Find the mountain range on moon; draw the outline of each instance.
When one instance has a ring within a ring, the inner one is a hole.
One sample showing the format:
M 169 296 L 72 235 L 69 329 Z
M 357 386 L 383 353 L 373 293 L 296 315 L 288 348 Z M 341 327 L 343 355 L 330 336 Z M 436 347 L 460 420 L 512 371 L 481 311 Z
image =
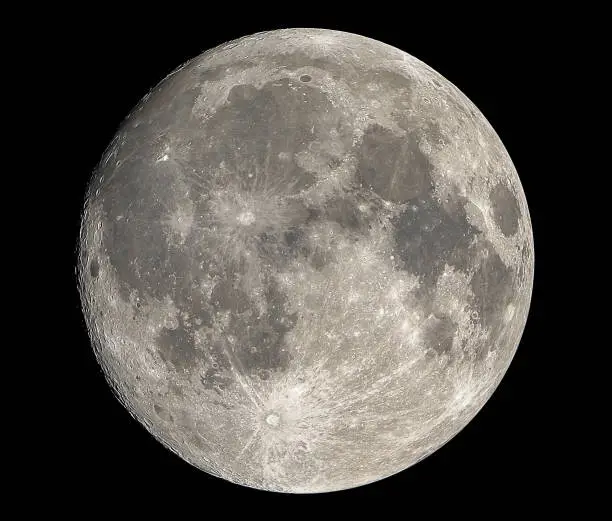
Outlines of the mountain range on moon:
M 120 402 L 163 444 L 192 465 L 234 483 L 265 490 L 295 493 L 317 493 L 356 487 L 400 472 L 431 454 L 461 430 L 488 400 L 509 366 L 525 326 L 533 283 L 533 238 L 526 199 L 513 163 L 496 133 L 478 109 L 453 84 L 419 60 L 386 44 L 353 34 L 320 29 L 287 29 L 246 36 L 201 54 L 165 78 L 125 119 L 92 177 L 83 211 L 78 270 L 83 310 L 96 356 Z

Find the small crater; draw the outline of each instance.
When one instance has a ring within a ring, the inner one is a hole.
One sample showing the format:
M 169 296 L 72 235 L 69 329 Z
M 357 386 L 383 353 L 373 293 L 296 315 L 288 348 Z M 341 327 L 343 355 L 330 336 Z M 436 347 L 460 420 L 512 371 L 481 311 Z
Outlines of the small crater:
M 154 409 L 156 413 L 162 420 L 166 421 L 173 422 L 173 418 L 169 411 L 163 407 L 157 404 L 154 404 Z
M 265 420 L 268 425 L 272 427 L 277 427 L 280 423 L 280 416 L 276 413 L 271 413 L 266 416 L 266 420 Z
M 305 74 L 300 77 L 300 81 L 305 82 L 310 82 L 312 78 L 311 77 L 310 75 L 306 74 Z
M 432 315 L 428 321 L 426 326 L 424 335 L 428 346 L 433 349 L 439 354 L 448 353 L 451 351 L 453 344 L 453 340 L 457 330 L 457 326 L 450 317 L 446 316 L 437 317 Z
M 99 274 L 100 267 L 97 258 L 93 258 L 90 263 L 90 274 L 92 278 L 97 278 Z

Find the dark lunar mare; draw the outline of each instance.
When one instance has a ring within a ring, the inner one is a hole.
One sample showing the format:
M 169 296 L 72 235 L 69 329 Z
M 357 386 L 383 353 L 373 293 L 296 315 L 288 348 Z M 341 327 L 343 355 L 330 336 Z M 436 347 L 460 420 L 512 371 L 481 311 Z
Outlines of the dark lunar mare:
M 398 136 L 390 130 L 375 123 L 366 129 L 359 152 L 358 179 L 366 186 L 370 188 L 384 199 L 392 202 L 403 203 L 428 191 L 431 187 L 431 175 L 432 165 L 427 157 L 421 152 L 415 130 L 404 136 Z
M 404 269 L 420 277 L 421 282 L 426 288 L 433 289 L 446 264 L 452 265 L 465 273 L 473 264 L 473 258 L 469 251 L 470 244 L 480 232 L 468 222 L 463 206 L 459 204 L 450 212 L 434 199 L 430 192 L 418 197 L 410 200 L 406 209 L 392 221 L 394 228 L 395 252 L 402 263 Z
M 206 122 L 204 130 L 207 137 L 202 144 L 206 146 L 194 148 L 189 160 L 190 164 L 205 171 L 216 170 L 222 163 L 238 177 L 238 189 L 280 195 L 294 194 L 312 185 L 315 180 L 314 174 L 300 167 L 294 160 L 294 154 L 316 140 L 327 140 L 331 130 L 337 130 L 347 145 L 350 139 L 341 113 L 334 108 L 326 94 L 317 88 L 285 78 L 277 81 L 269 82 L 258 89 L 250 85 L 235 85 L 230 91 L 227 102 Z M 325 119 L 320 114 L 328 114 Z
M 513 236 L 518 230 L 520 211 L 516 197 L 504 183 L 500 182 L 491 189 L 489 196 L 492 206 L 495 222 L 505 236 Z
M 479 230 L 469 223 L 464 209 L 465 199 L 457 194 L 451 195 L 445 203 L 438 202 L 430 192 L 410 200 L 406 209 L 397 217 L 393 219 L 394 255 L 399 261 L 402 269 L 419 277 L 420 285 L 418 292 L 420 299 L 438 321 L 433 331 L 426 330 L 426 337 L 430 339 L 446 338 L 451 340 L 447 342 L 431 342 L 437 352 L 444 344 L 447 351 L 452 344 L 452 337 L 457 325 L 433 307 L 435 290 L 438 279 L 447 265 L 471 277 L 470 288 L 472 293 L 469 302 L 473 319 L 481 324 L 489 333 L 489 341 L 482 350 L 492 349 L 503 325 L 502 318 L 507 305 L 511 303 L 518 290 L 518 280 L 514 270 L 504 264 L 492 245 Z
M 470 284 L 471 293 L 470 304 L 473 310 L 477 313 L 476 317 L 489 332 L 487 348 L 493 351 L 496 347 L 496 340 L 504 324 L 503 320 L 505 311 L 508 305 L 514 302 L 520 280 L 515 269 L 507 268 L 489 241 L 481 237 L 471 246 L 470 250 L 476 259 L 474 272 Z
M 206 254 L 206 242 L 195 228 L 182 246 L 171 242 L 161 222 L 168 217 L 173 198 L 172 179 L 176 172 L 171 165 L 152 163 L 165 136 L 184 133 L 194 125 L 193 116 L 185 110 L 148 114 L 149 121 L 126 134 L 127 160 L 117 166 L 106 189 L 109 194 L 121 192 L 121 197 L 106 197 L 105 246 L 121 283 L 122 297 L 128 301 L 132 292 L 140 299 L 171 297 L 179 309 L 191 314 L 192 321 L 180 320 L 177 330 L 164 330 L 157 341 L 160 356 L 178 370 L 188 370 L 199 355 L 194 339 L 195 320 L 208 327 L 216 310 L 229 310 L 233 321 L 228 333 L 237 336 L 239 344 L 222 348 L 247 374 L 267 375 L 270 370 L 286 368 L 290 358 L 283 338 L 296 319 L 288 316 L 280 329 L 274 317 L 251 317 L 244 315 L 252 304 L 236 280 L 243 274 L 240 265 L 231 270 L 232 258 L 216 270 L 225 279 L 216 284 L 209 302 L 197 288 L 216 260 Z M 357 150 L 356 186 L 348 193 L 338 195 L 323 207 L 309 208 L 304 220 L 288 228 L 263 232 L 256 242 L 257 254 L 274 262 L 304 254 L 318 270 L 331 261 L 325 252 L 307 247 L 302 230 L 311 220 L 335 221 L 347 234 L 359 237 L 367 233 L 369 221 L 358 208 L 359 197 L 371 191 L 382 200 L 410 204 L 393 222 L 394 251 L 403 269 L 420 277 L 424 302 L 429 298 L 446 263 L 466 273 L 475 266 L 472 303 L 483 325 L 495 331 L 501 309 L 512 296 L 512 275 L 489 245 L 485 247 L 491 259 L 476 264 L 478 246 L 471 245 L 478 232 L 467 220 L 460 196 L 443 206 L 432 198 L 431 164 L 419 147 L 422 131 L 402 120 L 407 133 L 403 137 L 378 124 L 369 125 Z M 237 176 L 237 184 L 228 188 L 276 195 L 295 194 L 314 183 L 314 174 L 299 167 L 293 158 L 295 144 L 305 146 L 317 139 L 326 139 L 333 127 L 338 132 L 349 150 L 350 133 L 340 114 L 331 118 L 332 125 L 322 124 L 314 114 L 335 112 L 325 94 L 310 85 L 317 83 L 311 76 L 309 81 L 293 82 L 287 79 L 267 83 L 260 89 L 245 84 L 232 87 L 226 103 L 205 124 L 208 147 L 192 147 L 186 161 L 191 172 L 201 172 L 189 191 L 196 207 L 198 226 L 206 227 L 210 210 L 198 196 L 206 187 L 206 172 L 224 165 Z M 493 188 L 491 197 L 509 211 L 496 220 L 505 233 L 512 232 L 517 216 L 512 210 L 513 197 L 504 186 Z M 441 316 L 433 331 L 453 331 L 448 317 Z M 194 102 L 193 90 L 187 90 L 175 104 L 183 107 Z M 209 369 L 210 380 L 217 381 L 224 365 L 215 361 L 218 367 Z M 151 141 L 143 129 L 147 126 L 160 137 Z M 305 112 L 298 107 L 306 99 L 313 109 Z M 394 84 L 398 91 L 408 86 L 405 79 Z M 326 159 L 332 165 L 340 159 L 330 156 Z M 272 313 L 283 313 L 281 304 Z M 91 264 L 92 277 L 98 268 Z M 139 114 L 139 120 L 146 120 L 145 114 Z M 261 347 L 252 353 L 252 345 Z
M 284 79 L 267 83 L 260 89 L 247 85 L 237 85 L 231 89 L 226 103 L 198 130 L 210 137 L 185 152 L 187 156 L 179 166 L 182 176 L 177 180 L 177 164 L 156 161 L 164 144 L 194 129 L 193 115 L 185 108 L 194 104 L 193 90 L 187 89 L 170 104 L 181 110 L 163 112 L 152 109 L 138 113 L 139 126 L 135 128 L 127 121 L 121 152 L 125 159 L 116 164 L 106 183 L 104 247 L 120 283 L 121 298 L 130 302 L 170 297 L 181 313 L 177 329 L 163 329 L 157 340 L 157 349 L 162 359 L 178 372 L 189 371 L 199 356 L 212 362 L 203 379 L 205 387 L 220 389 L 229 384 L 222 375 L 224 369 L 240 370 L 247 376 L 269 377 L 270 371 L 287 369 L 291 356 L 284 343 L 285 334 L 294 326 L 296 318 L 285 311 L 285 297 L 270 277 L 266 277 L 265 299 L 269 310 L 262 316 L 252 316 L 253 303 L 239 285 L 245 268 L 241 259 L 214 256 L 222 244 L 211 234 L 201 232 L 213 224 L 206 219 L 210 212 L 202 193 L 224 187 L 210 174 L 223 164 L 236 176 L 227 189 L 281 196 L 297 193 L 314 182 L 314 175 L 298 166 L 293 159 L 296 146 L 307 147 L 310 142 L 327 139 L 331 130 L 335 130 L 348 147 L 351 138 L 340 115 L 332 106 L 324 93 L 301 82 Z M 195 207 L 196 223 L 182 244 L 173 241 L 163 223 L 180 204 L 175 195 L 179 188 L 177 181 L 185 182 Z M 264 233 L 255 241 L 257 254 L 264 260 L 289 258 L 298 240 L 300 225 L 299 221 L 290 227 Z M 236 339 L 233 344 L 224 341 L 211 344 L 207 352 L 201 352 L 195 341 L 195 329 L 211 326 L 218 311 L 230 311 L 231 323 L 225 334 Z M 200 286 L 203 279 L 216 273 L 219 278 L 209 299 L 204 298 Z M 299 104 L 308 102 L 312 109 L 304 111 Z M 273 251 L 266 251 L 266 244 L 274 243 Z M 331 115 L 323 121 L 317 114 Z M 189 313 L 189 319 L 182 318 L 183 313 Z M 346 219 L 336 212 L 336 219 Z

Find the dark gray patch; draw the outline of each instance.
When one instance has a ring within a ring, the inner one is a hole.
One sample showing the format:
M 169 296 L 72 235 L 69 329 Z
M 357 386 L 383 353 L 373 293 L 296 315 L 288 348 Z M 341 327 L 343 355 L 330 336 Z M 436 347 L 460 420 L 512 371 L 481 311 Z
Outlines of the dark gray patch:
M 290 360 L 290 356 L 284 345 L 284 335 L 277 330 L 273 329 L 267 318 L 255 320 L 245 324 L 238 320 L 233 324 L 236 326 L 242 326 L 246 329 L 242 336 L 246 345 L 251 345 L 257 348 L 254 351 L 244 350 L 240 353 L 240 357 L 248 373 L 256 372 L 261 369 L 280 370 L 285 370 Z
M 518 202 L 512 191 L 507 188 L 506 185 L 500 182 L 495 187 L 491 189 L 489 196 L 492 206 L 494 220 L 504 235 L 508 237 L 513 235 L 517 232 L 519 223 L 519 216 L 520 212 Z
M 250 101 L 257 97 L 259 91 L 255 86 L 251 85 L 235 85 L 230 91 L 227 98 L 227 104 L 235 104 L 240 103 L 244 101 Z
M 310 254 L 308 258 L 312 266 L 317 270 L 321 270 L 327 266 L 332 260 L 332 255 L 325 250 L 319 248 L 315 248 Z
M 100 269 L 98 260 L 94 257 L 90 262 L 90 274 L 92 278 L 97 278 L 99 274 Z
M 216 67 L 204 70 L 199 74 L 199 78 L 201 82 L 217 81 L 223 78 L 226 74 L 226 67 Z
M 209 265 L 209 251 L 213 251 L 194 227 L 182 245 L 175 244 L 168 235 L 164 223 L 175 208 L 173 177 L 175 173 L 149 162 L 143 158 L 140 163 L 126 167 L 108 183 L 104 196 L 105 220 L 103 241 L 110 263 L 116 272 L 119 283 L 119 294 L 123 300 L 129 301 L 132 294 L 144 301 L 150 297 L 162 300 L 169 296 L 180 310 L 189 312 L 193 319 L 198 319 L 203 324 L 210 324 L 209 304 L 201 289 L 201 283 L 207 276 L 205 267 Z
M 261 316 L 256 316 L 244 314 L 232 316 L 230 331 L 237 339 L 233 352 L 247 375 L 262 375 L 261 371 L 285 371 L 291 359 L 291 355 L 285 343 L 285 334 L 294 328 L 297 320 L 297 314 L 286 312 L 286 297 L 280 290 L 274 280 L 270 278 L 266 284 L 265 296 L 267 307 L 267 312 Z
M 203 143 L 194 142 L 190 148 L 180 151 L 186 158 L 180 169 L 194 184 L 194 197 L 207 191 L 207 172 L 215 170 L 222 161 L 238 176 L 241 189 L 263 191 L 269 194 L 295 193 L 313 182 L 314 176 L 278 155 L 283 151 L 292 157 L 297 150 L 314 140 L 326 139 L 331 130 L 340 130 L 348 144 L 352 138 L 339 121 L 343 117 L 333 107 L 324 93 L 305 84 L 285 79 L 267 84 L 260 91 L 253 86 L 237 85 L 230 92 L 228 102 L 204 123 L 191 112 L 200 89 L 178 84 L 175 76 L 160 90 L 156 90 L 147 100 L 138 116 L 139 126 L 135 128 L 130 121 L 123 125 L 119 147 L 100 169 L 105 179 L 102 191 L 105 214 L 104 247 L 120 282 L 120 295 L 127 302 L 134 293 L 141 298 L 172 299 L 179 309 L 186 311 L 206 325 L 210 322 L 210 304 L 203 299 L 200 284 L 210 269 L 212 252 L 224 247 L 194 230 L 209 226 L 210 222 L 198 222 L 183 245 L 172 244 L 163 225 L 173 208 L 174 178 L 178 175 L 174 162 L 162 163 L 154 162 L 170 137 L 193 136 L 204 134 Z M 269 259 L 293 255 L 292 246 L 284 242 L 283 229 L 273 235 L 279 246 L 270 252 Z M 232 271 L 231 266 L 219 265 L 217 271 L 225 276 Z M 198 198 L 196 202 L 199 215 L 209 215 Z M 244 309 L 235 298 L 233 304 L 225 302 L 229 309 Z M 324 119 L 318 116 L 323 113 L 332 116 Z M 118 167 L 115 159 L 122 161 Z
M 139 148 L 143 145 L 153 145 L 152 138 L 166 134 L 176 135 L 189 130 L 197 131 L 200 120 L 193 112 L 193 108 L 198 98 L 201 94 L 201 88 L 191 79 L 187 82 L 179 80 L 178 76 L 184 76 L 185 69 L 164 83 L 163 88 L 155 90 L 142 106 L 142 110 L 135 113 L 127 121 L 123 128 L 128 138 Z M 136 118 L 143 123 L 136 128 L 128 124 Z M 146 157 L 144 154 L 136 159 Z M 140 135 L 144 140 L 138 139 Z
M 283 242 L 284 246 L 281 250 L 287 259 L 294 259 L 298 257 L 302 257 L 310 261 L 310 263 L 318 269 L 324 266 L 327 262 L 323 255 L 317 249 L 316 245 L 310 245 L 303 227 L 295 227 L 286 231 L 283 236 Z M 316 215 L 320 218 L 323 214 L 317 211 Z M 310 212 L 311 220 L 315 214 L 314 212 Z
M 219 81 L 224 79 L 230 74 L 238 73 L 246 70 L 256 65 L 255 63 L 245 60 L 243 61 L 238 61 L 234 62 L 230 65 L 221 65 L 214 67 L 210 67 L 201 71 L 199 74 L 199 78 L 200 82 L 211 81 Z
M 303 238 L 303 232 L 298 228 L 292 228 L 284 233 L 284 240 L 286 245 L 290 248 L 295 248 L 300 242 Z
M 515 280 L 513 270 L 506 267 L 490 242 L 483 239 L 473 245 L 472 250 L 475 258 L 480 259 L 475 270 L 470 283 L 470 287 L 473 294 L 470 299 L 470 305 L 473 311 L 477 312 L 481 324 L 490 331 L 489 339 L 494 341 L 503 325 L 503 318 L 507 305 L 513 301 L 515 292 Z M 495 342 L 491 341 L 490 344 L 493 348 Z
M 469 248 L 473 238 L 480 232 L 467 221 L 463 205 L 459 203 L 452 206 L 453 210 L 450 214 L 429 195 L 414 199 L 406 210 L 393 220 L 395 245 L 395 256 L 402 262 L 402 268 L 420 277 L 425 290 L 435 287 L 437 279 L 443 271 L 446 263 L 464 272 L 473 262 L 473 253 Z
M 190 289 L 185 289 L 181 291 L 182 297 L 182 309 L 186 310 L 189 312 L 192 319 L 192 326 L 202 327 L 203 326 L 209 326 L 212 324 L 213 312 L 208 299 L 205 294 L 200 288 L 199 281 L 198 283 L 196 278 L 193 285 Z
M 294 257 L 298 256 L 301 257 L 311 264 L 315 269 L 320 270 L 330 263 L 333 257 L 330 251 L 319 247 L 319 245 L 308 240 L 305 230 L 310 222 L 322 220 L 327 220 L 327 214 L 323 208 L 308 208 L 308 217 L 302 228 L 298 228 L 291 232 L 289 236 L 290 245 L 289 246 L 290 255 Z
M 423 121 L 423 118 L 415 115 L 411 112 L 403 110 L 393 114 L 394 119 L 398 126 L 403 129 L 418 142 L 424 141 L 438 147 L 449 145 L 451 141 L 442 131 L 438 122 L 434 120 L 429 120 Z
M 127 217 L 120 221 L 111 220 L 105 228 L 105 244 L 110 261 L 116 270 L 120 284 L 120 294 L 124 300 L 128 300 L 130 292 L 135 291 L 141 299 L 149 295 L 162 300 L 167 294 L 174 299 L 179 307 L 184 304 L 186 293 L 182 290 L 191 283 L 193 275 L 197 275 L 197 269 L 189 251 L 175 245 L 168 241 L 168 237 L 161 224 L 165 210 L 159 198 L 153 197 L 135 201 L 122 211 Z
M 301 76 L 300 77 L 300 81 L 305 82 L 310 82 L 312 78 L 311 77 L 310 75 L 305 74 Z
M 163 273 L 163 267 L 169 259 L 169 248 L 160 225 L 164 210 L 156 197 L 151 194 L 147 184 L 139 183 L 139 175 L 127 176 L 120 188 L 120 195 L 115 196 L 110 190 L 105 197 L 105 204 L 107 212 L 107 222 L 104 228 L 104 241 L 110 262 L 116 270 L 120 284 L 120 292 L 123 299 L 128 301 L 130 292 L 135 289 L 141 297 L 149 291 L 158 298 L 167 293 L 169 283 Z
M 285 343 L 285 334 L 296 326 L 297 315 L 286 311 L 287 298 L 272 278 L 267 276 L 265 286 L 266 312 L 258 317 L 251 309 L 235 310 L 230 316 L 230 323 L 226 331 L 227 338 L 213 338 L 211 333 L 207 333 L 204 343 L 207 347 L 206 359 L 211 363 L 201 378 L 202 384 L 205 388 L 221 392 L 232 384 L 232 378 L 227 376 L 227 371 L 238 371 L 245 376 L 268 379 L 273 371 L 282 371 L 286 369 L 291 359 L 289 350 Z
M 191 110 L 193 102 L 192 94 L 183 93 L 179 90 L 176 99 L 167 100 L 159 106 L 147 106 L 142 117 L 149 116 L 151 121 L 136 128 L 125 126 L 124 139 L 118 154 L 123 160 L 117 167 L 113 161 L 107 164 L 102 173 L 105 177 L 102 193 L 105 218 L 103 242 L 111 264 L 116 270 L 121 287 L 120 292 L 125 301 L 133 290 L 143 297 L 147 294 L 161 299 L 166 295 L 176 296 L 175 284 L 179 275 L 179 286 L 183 282 L 190 284 L 191 280 L 184 281 L 183 276 L 188 277 L 198 269 L 193 266 L 195 260 L 190 252 L 169 243 L 163 223 L 175 208 L 174 196 L 176 171 L 172 165 L 155 162 L 165 141 L 166 134 L 180 134 L 192 126 Z
M 423 338 L 424 336 L 425 345 L 435 350 L 438 354 L 449 353 L 452 348 L 453 342 L 457 329 L 456 323 L 449 316 L 440 316 L 432 315 L 428 320 L 424 329 Z
M 337 223 L 343 228 L 353 231 L 362 230 L 367 231 L 367 224 L 362 212 L 358 208 L 355 200 L 347 197 L 340 197 L 329 201 L 321 211 L 320 219 L 326 220 L 330 220 Z
M 370 188 L 382 198 L 389 201 L 403 203 L 427 192 L 431 186 L 431 176 L 432 166 L 427 157 L 420 151 L 415 134 L 409 133 L 403 137 L 395 135 L 392 131 L 378 124 L 373 124 L 366 129 L 358 155 L 357 179 L 366 187 Z
M 307 147 L 312 141 L 327 139 L 331 130 L 337 130 L 349 147 L 351 139 L 350 132 L 342 123 L 343 116 L 332 104 L 324 92 L 303 83 L 284 78 L 265 84 L 260 90 L 251 85 L 236 85 L 230 91 L 227 101 L 205 124 L 206 134 L 212 138 L 206 141 L 207 146 L 194 149 L 192 163 L 201 165 L 206 169 L 216 169 L 221 162 L 238 177 L 240 189 L 281 195 L 297 193 L 315 183 L 314 175 L 300 167 L 292 159 L 296 152 Z M 321 118 L 320 114 L 327 114 L 328 118 Z
M 289 261 L 303 255 L 307 249 L 307 243 L 302 229 L 293 226 L 287 229 L 274 232 L 262 233 L 257 236 L 256 248 L 259 257 L 263 263 L 273 270 L 280 270 L 284 269 Z
M 182 323 L 175 329 L 171 329 L 163 328 L 156 340 L 158 353 L 164 362 L 171 365 L 175 370 L 182 371 L 187 371 L 192 367 L 198 355 L 195 345 L 193 331 Z
M 224 280 L 217 283 L 213 289 L 210 300 L 212 305 L 218 309 L 229 310 L 233 313 L 241 313 L 249 309 L 250 303 L 247 295 L 238 287 L 236 282 L 229 280 Z
M 308 207 L 307 212 L 307 217 L 306 224 L 311 223 L 316 220 L 320 219 L 323 214 L 323 209 L 319 207 Z
M 286 295 L 281 291 L 278 285 L 273 278 L 270 278 L 267 283 L 265 295 L 268 308 L 268 320 L 273 330 L 283 335 L 294 327 L 297 320 L 297 313 L 288 314 L 286 311 L 287 299 Z

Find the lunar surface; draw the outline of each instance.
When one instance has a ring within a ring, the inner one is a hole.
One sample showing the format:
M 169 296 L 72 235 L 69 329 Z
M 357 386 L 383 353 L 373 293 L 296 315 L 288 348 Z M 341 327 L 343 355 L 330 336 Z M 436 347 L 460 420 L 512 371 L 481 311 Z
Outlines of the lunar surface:
M 314 29 L 294 29 L 255 34 L 220 46 L 193 59 L 165 78 L 125 119 L 91 179 L 82 216 L 78 272 L 83 309 L 97 359 L 117 397 L 154 437 L 183 459 L 206 472 L 244 486 L 291 493 L 316 493 L 352 488 L 388 477 L 427 457 L 458 433 L 486 403 L 508 368 L 524 329 L 532 291 L 533 241 L 527 204 L 517 173 L 501 140 L 479 110 L 450 82 L 416 58 L 383 43 L 348 33 Z

